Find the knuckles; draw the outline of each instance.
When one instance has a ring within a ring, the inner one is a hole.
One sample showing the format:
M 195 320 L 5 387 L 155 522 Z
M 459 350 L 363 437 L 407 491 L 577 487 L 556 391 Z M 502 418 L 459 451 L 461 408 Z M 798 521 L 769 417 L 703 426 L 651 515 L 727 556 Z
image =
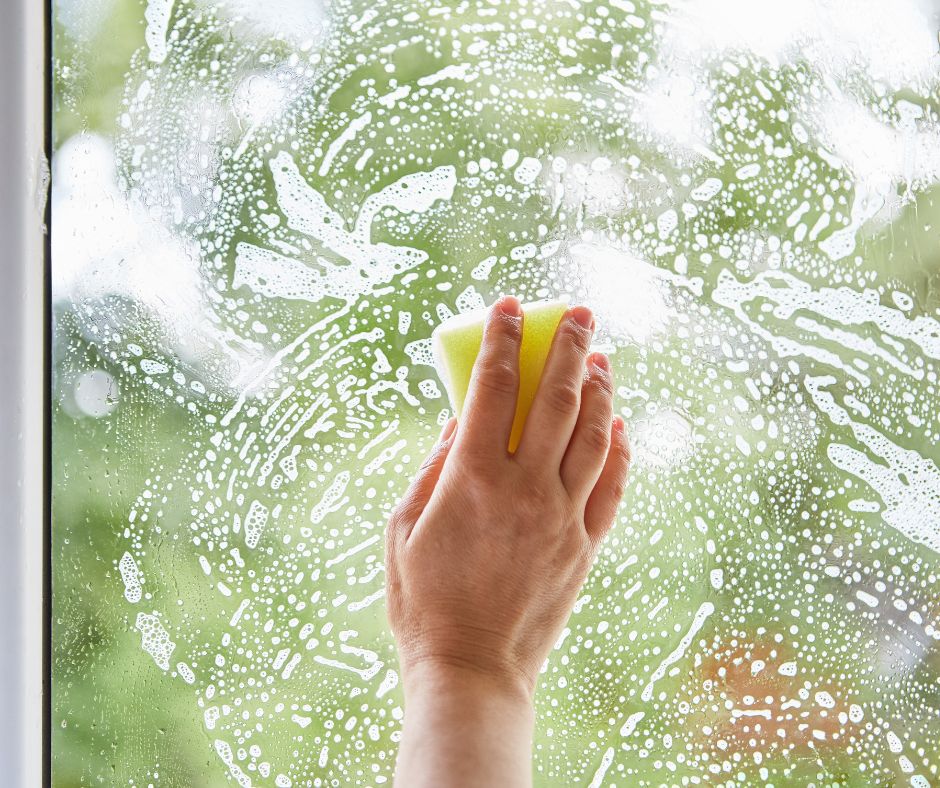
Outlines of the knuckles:
M 626 489 L 627 476 L 625 468 L 622 472 L 617 473 L 611 482 L 610 487 L 611 496 L 615 502 L 619 502 L 622 498 Z
M 592 337 L 591 330 L 583 327 L 571 320 L 566 320 L 559 329 L 562 341 L 569 345 L 581 356 L 586 356 L 589 349 Z
M 591 420 L 585 427 L 584 441 L 588 448 L 593 452 L 606 455 L 609 449 L 610 443 L 610 432 L 605 423 L 595 420 Z
M 561 381 L 550 387 L 547 392 L 547 403 L 555 412 L 566 415 L 578 409 L 580 402 L 580 389 L 571 381 Z
M 476 385 L 485 390 L 500 395 L 510 395 L 515 393 L 518 387 L 519 373 L 517 366 L 510 360 L 503 357 L 486 359 L 483 364 Z
M 449 441 L 436 444 L 420 467 L 419 471 L 424 471 L 429 467 L 438 463 L 449 450 Z
M 609 375 L 591 374 L 585 385 L 595 393 L 600 396 L 606 399 L 613 399 L 613 384 Z
M 492 453 L 487 449 L 476 447 L 461 446 L 455 448 L 456 461 L 459 465 L 460 486 L 473 500 L 480 496 L 490 497 L 496 495 L 503 481 L 501 467 L 502 463 L 495 463 Z
M 515 487 L 512 505 L 515 517 L 519 523 L 537 533 L 549 528 L 560 527 L 568 515 L 556 503 L 559 495 L 560 485 L 555 485 L 534 474 L 528 474 Z
M 491 315 L 486 327 L 486 334 L 485 341 L 491 340 L 494 336 L 497 337 L 505 338 L 511 341 L 521 341 L 522 331 L 522 322 L 519 318 L 514 318 L 499 311 L 495 311 Z

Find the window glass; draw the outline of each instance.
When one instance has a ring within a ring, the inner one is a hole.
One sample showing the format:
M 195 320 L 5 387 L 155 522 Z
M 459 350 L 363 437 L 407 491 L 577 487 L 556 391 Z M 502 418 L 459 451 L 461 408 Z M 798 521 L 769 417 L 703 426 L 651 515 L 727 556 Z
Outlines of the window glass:
M 526 301 L 560 296 L 589 303 L 598 316 L 598 349 L 609 351 L 635 458 L 630 485 L 614 529 L 540 678 L 534 763 L 536 784 L 632 785 L 706 782 L 931 785 L 940 781 L 940 394 L 940 62 L 936 8 L 925 0 L 674 1 L 312 2 L 308 0 L 58 0 L 54 3 L 53 318 L 53 776 L 55 785 L 377 785 L 390 782 L 404 712 L 394 647 L 384 619 L 383 533 L 386 517 L 450 411 L 430 356 L 430 331 L 443 320 L 512 291 Z

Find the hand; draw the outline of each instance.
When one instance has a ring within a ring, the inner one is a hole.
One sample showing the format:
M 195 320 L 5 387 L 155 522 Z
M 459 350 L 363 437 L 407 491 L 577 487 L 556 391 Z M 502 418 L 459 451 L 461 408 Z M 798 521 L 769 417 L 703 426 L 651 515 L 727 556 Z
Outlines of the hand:
M 602 540 L 612 525 L 624 488 L 630 459 L 622 419 L 612 417 L 612 381 L 608 359 L 600 353 L 588 354 L 595 324 L 589 309 L 581 306 L 568 310 L 561 320 L 517 452 L 506 451 L 516 404 L 523 316 L 517 299 L 505 296 L 490 310 L 460 426 L 452 418 L 388 523 L 386 548 L 388 616 L 398 644 L 406 699 L 416 683 L 451 675 L 532 700 L 539 670 L 561 632 Z

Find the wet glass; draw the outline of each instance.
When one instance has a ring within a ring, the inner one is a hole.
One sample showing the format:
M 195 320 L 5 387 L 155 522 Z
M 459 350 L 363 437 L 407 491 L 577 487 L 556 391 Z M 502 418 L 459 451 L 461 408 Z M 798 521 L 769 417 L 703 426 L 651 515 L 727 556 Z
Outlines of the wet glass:
M 384 617 L 384 521 L 450 412 L 431 354 L 430 333 L 443 320 L 512 292 L 525 301 L 556 298 L 587 302 L 598 315 L 597 349 L 611 354 L 618 412 L 627 420 L 635 461 L 619 518 L 540 678 L 534 763 L 536 785 L 702 784 L 937 785 L 940 747 L 940 64 L 937 7 L 917 0 L 805 0 L 772 6 L 743 0 L 455 3 L 160 0 L 56 0 L 54 4 L 53 309 L 53 784 L 68 785 L 388 785 L 404 715 L 395 651 Z

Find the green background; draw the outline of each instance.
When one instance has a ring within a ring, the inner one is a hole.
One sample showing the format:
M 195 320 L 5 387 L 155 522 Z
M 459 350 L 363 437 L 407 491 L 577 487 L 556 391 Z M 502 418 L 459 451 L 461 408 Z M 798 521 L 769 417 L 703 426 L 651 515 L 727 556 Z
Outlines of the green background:
M 844 424 L 831 423 L 810 394 L 805 379 L 830 376 L 825 389 L 868 405 L 850 417 L 891 437 L 928 482 L 901 473 L 901 484 L 927 484 L 937 471 L 937 343 L 940 208 L 930 175 L 913 184 L 891 183 L 896 206 L 858 231 L 856 253 L 834 262 L 786 221 L 806 198 L 811 207 L 802 219 L 811 228 L 822 211 L 822 194 L 834 194 L 834 226 L 847 225 L 859 179 L 793 135 L 792 118 L 809 115 L 817 90 L 835 90 L 828 79 L 887 128 L 902 126 L 898 100 L 919 105 L 921 134 L 937 135 L 937 83 L 884 84 L 797 55 L 779 67 L 743 51 L 705 57 L 685 67 L 707 89 L 704 120 L 722 164 L 626 122 L 607 73 L 640 95 L 657 80 L 648 68 L 664 51 L 665 7 L 637 4 L 443 5 L 449 13 L 385 3 L 369 9 L 343 3 L 310 47 L 260 31 L 224 5 L 177 2 L 170 21 L 171 47 L 165 64 L 148 60 L 145 5 L 127 0 L 83 7 L 87 26 L 66 26 L 54 10 L 54 149 L 99 136 L 112 142 L 119 191 L 178 243 L 192 243 L 210 327 L 181 338 L 153 301 L 136 300 L 120 280 L 135 263 L 90 263 L 87 290 L 58 291 L 54 304 L 52 781 L 55 785 L 223 785 L 232 780 L 215 743 L 226 740 L 254 784 L 372 785 L 391 777 L 401 707 L 400 686 L 379 698 L 375 687 L 395 664 L 381 601 L 349 613 L 351 601 L 382 588 L 381 538 L 375 546 L 332 564 L 337 555 L 380 533 L 388 510 L 435 436 L 446 404 L 419 393 L 418 383 L 436 378 L 408 344 L 425 339 L 468 286 L 488 303 L 500 292 L 601 299 L 602 347 L 611 350 L 618 384 L 618 407 L 639 444 L 630 490 L 538 694 L 537 785 L 588 784 L 612 751 L 602 785 L 680 784 L 685 777 L 725 783 L 901 784 L 910 780 L 887 738 L 894 731 L 915 772 L 934 785 L 940 748 L 939 560 L 885 519 L 889 501 L 863 512 L 852 502 L 879 496 L 831 461 L 833 442 L 851 447 L 887 468 L 888 461 Z M 365 198 L 409 173 L 453 164 L 459 184 L 450 200 L 422 213 L 383 211 L 370 240 L 424 251 L 427 259 L 351 297 L 274 298 L 234 284 L 238 243 L 283 249 L 288 245 L 311 268 L 343 264 L 284 220 L 271 230 L 261 216 L 280 211 L 269 162 L 289 150 L 305 178 L 348 223 Z M 280 499 L 261 484 L 213 509 L 213 493 L 238 459 L 236 425 L 257 429 L 265 407 L 305 409 L 324 391 L 340 410 L 332 425 L 300 450 L 298 477 Z M 374 653 L 385 665 L 368 679 L 310 661 L 288 679 L 267 666 L 285 644 L 305 655 L 297 630 L 315 623 L 321 655 L 353 661 L 336 632 Z M 224 557 L 225 527 L 255 496 L 271 494 L 286 507 L 242 567 Z M 251 133 L 242 157 L 232 154 L 245 130 L 232 89 L 252 73 L 281 73 L 288 101 Z M 815 311 L 804 302 L 788 313 L 769 294 L 747 298 L 735 315 L 713 294 L 733 280 L 822 294 Z M 801 699 L 804 716 L 746 733 L 729 720 L 748 698 Z M 578 192 L 576 174 L 553 206 L 548 162 L 610 160 L 616 192 L 608 206 L 602 174 Z M 629 250 L 649 266 L 586 274 L 565 251 L 580 240 Z M 319 320 L 336 326 L 310 338 L 327 378 L 305 391 L 294 351 L 274 365 L 273 355 Z M 109 413 L 97 419 L 75 406 L 75 384 L 89 370 L 107 370 L 119 387 Z M 270 370 L 231 424 L 221 448 L 211 441 L 250 380 L 218 348 L 246 350 Z M 142 649 L 137 613 L 157 613 L 176 645 L 166 672 Z M 696 202 L 688 193 L 707 176 L 727 186 L 661 239 L 655 220 L 666 209 Z M 324 149 L 367 108 L 382 131 L 352 139 L 327 176 L 317 175 Z M 663 291 L 669 325 L 649 338 L 624 331 L 643 299 Z M 541 179 L 527 189 L 498 163 L 509 146 L 544 163 Z M 417 99 L 421 77 L 469 61 L 476 78 Z M 840 287 L 871 293 L 860 320 L 825 312 Z M 117 561 L 131 551 L 145 579 L 143 602 L 126 601 Z M 921 342 L 886 331 L 875 319 L 880 306 L 926 326 Z M 350 472 L 347 501 L 316 521 L 310 514 L 338 473 Z M 640 697 L 705 605 L 715 607 L 657 684 L 651 702 Z M 405 441 L 395 457 L 370 476 L 366 444 L 396 422 L 377 448 Z M 404 380 L 411 398 L 379 388 L 378 411 L 342 395 Z M 234 710 L 209 731 L 204 714 L 210 684 Z M 53 203 L 53 277 L 69 245 Z M 138 358 L 163 359 L 185 382 L 146 373 Z M 937 533 L 926 499 L 901 514 Z M 230 624 L 240 593 L 264 613 Z M 405 84 L 413 89 L 393 113 L 378 98 Z M 761 179 L 749 185 L 735 173 L 749 161 L 763 165 Z M 872 349 L 896 353 L 914 372 L 905 376 Z M 649 267 L 683 279 L 651 287 Z M 482 279 L 470 273 L 490 254 L 500 261 Z M 762 389 L 741 412 L 734 396 L 749 398 L 745 378 Z M 865 711 L 862 723 L 838 721 L 853 703 Z M 188 685 L 173 668 L 187 660 L 198 678 Z M 788 426 L 771 439 L 754 417 Z M 815 351 L 793 353 L 767 338 L 790 340 Z M 783 241 L 776 263 L 759 239 Z M 771 138 L 792 156 L 777 157 L 764 145 Z M 531 242 L 543 252 L 531 258 L 514 251 Z M 885 599 L 868 610 L 857 590 Z M 196 556 L 209 555 L 216 574 L 206 575 Z M 833 709 L 814 700 L 820 690 L 835 697 Z M 622 732 L 626 719 L 643 712 L 634 732 Z M 410 328 L 398 330 L 398 312 L 410 311 Z M 355 166 L 367 147 L 374 149 L 369 167 Z M 207 142 L 199 124 L 214 111 Z M 217 590 L 219 574 L 237 593 Z M 794 660 L 796 677 L 776 669 Z

